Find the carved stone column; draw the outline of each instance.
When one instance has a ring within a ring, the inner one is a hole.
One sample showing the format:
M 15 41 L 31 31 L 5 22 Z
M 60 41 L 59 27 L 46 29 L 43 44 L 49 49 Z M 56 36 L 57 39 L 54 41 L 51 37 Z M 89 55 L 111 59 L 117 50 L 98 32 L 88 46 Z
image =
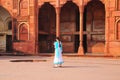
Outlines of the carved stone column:
M 83 42 L 83 8 L 78 9 L 80 10 L 80 31 L 79 36 L 80 34 L 80 40 L 78 52 L 78 55 L 84 55 Z
M 60 37 L 60 10 L 61 8 L 60 7 L 56 7 L 56 37 Z
M 109 41 L 108 43 L 109 39 L 108 40 L 109 32 L 109 27 L 108 29 L 109 25 L 109 16 L 108 18 L 106 14 L 105 21 L 105 47 L 104 52 L 107 57 L 109 55 L 109 51 L 108 49 Z

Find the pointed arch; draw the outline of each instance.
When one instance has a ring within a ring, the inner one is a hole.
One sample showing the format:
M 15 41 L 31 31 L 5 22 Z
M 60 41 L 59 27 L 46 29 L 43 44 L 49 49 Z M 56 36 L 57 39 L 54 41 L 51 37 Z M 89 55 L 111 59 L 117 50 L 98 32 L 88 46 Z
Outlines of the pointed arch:
M 29 24 L 25 22 L 23 22 L 19 24 L 18 27 L 18 40 L 23 40 L 24 41 L 29 40 Z
M 41 6 L 38 11 L 38 43 L 39 41 L 38 48 L 38 52 L 41 53 L 52 53 L 54 50 L 54 46 L 52 45 L 54 41 L 55 37 L 56 29 L 56 15 L 54 6 L 49 3 L 50 2 L 46 2 L 42 5 Z
M 80 26 L 79 28 L 80 20 L 79 21 L 80 16 L 79 7 L 71 0 L 69 1 L 68 1 L 61 7 L 60 20 L 60 31 L 61 37 L 63 44 L 63 48 L 64 48 L 63 52 L 66 53 L 76 53 L 78 52 L 79 42 L 79 34 Z M 67 48 L 69 47 L 70 49 Z
M 8 31 L 9 27 L 10 25 L 11 27 L 12 28 L 12 17 L 8 10 L 7 11 L 4 7 L 0 6 L 0 18 L 1 18 L 0 22 L 2 26 L 1 26 L 0 26 L 3 32 L 4 31 Z M 10 24 L 9 26 L 9 22 L 11 22 L 11 26 Z M 3 24 L 4 25 L 2 25 L 2 24 Z M 12 30 L 13 29 L 11 29 L 11 30 Z
M 7 9 L 2 6 L 0 6 L 0 52 L 12 52 L 12 43 L 13 45 L 12 38 L 12 18 L 11 14 Z M 8 28 L 11 27 L 11 29 Z M 10 23 L 9 24 L 9 22 L 10 22 Z
M 82 44 L 87 44 L 85 45 L 87 46 L 83 45 L 84 47 L 85 53 L 104 53 L 105 43 L 105 17 L 106 19 L 105 14 L 106 16 L 105 11 L 105 5 L 99 0 L 91 0 L 85 5 L 84 12 L 84 25 L 83 29 L 86 34 L 85 33 L 84 41 L 86 41 Z M 102 49 L 99 49 L 100 48 Z

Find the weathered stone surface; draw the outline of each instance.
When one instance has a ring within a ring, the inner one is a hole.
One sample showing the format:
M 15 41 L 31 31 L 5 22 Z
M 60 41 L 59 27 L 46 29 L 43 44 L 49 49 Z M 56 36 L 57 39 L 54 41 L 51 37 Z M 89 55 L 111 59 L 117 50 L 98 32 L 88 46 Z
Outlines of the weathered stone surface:
M 60 35 L 61 38 L 63 43 L 64 52 L 77 53 L 80 46 L 84 50 L 79 52 L 90 53 L 101 53 L 105 54 L 104 51 L 108 54 L 116 55 L 114 54 L 120 55 L 120 51 L 118 48 L 118 44 L 120 44 L 120 32 L 119 28 L 120 24 L 120 4 L 119 6 L 120 0 L 102 0 L 98 1 L 94 0 L 71 0 L 73 1 L 60 0 L 60 2 L 55 0 L 0 0 L 0 35 L 6 36 L 11 34 L 12 38 L 13 48 L 14 51 L 14 48 L 20 51 L 33 54 L 43 52 L 47 53 L 50 52 L 54 52 L 53 42 L 56 35 Z M 29 32 L 22 33 L 23 37 L 21 37 L 21 31 L 20 33 L 21 28 L 20 25 L 24 23 L 27 24 L 27 28 L 25 29 Z M 13 26 L 11 32 L 8 31 L 10 24 L 9 26 L 9 21 L 13 21 L 12 22 L 11 26 Z M 2 38 L 0 44 L 8 38 Z M 5 46 L 10 43 L 5 42 L 3 46 Z M 68 40 L 64 40 L 66 36 L 69 36 L 69 38 L 66 38 Z M 22 48 L 20 48 L 22 44 L 26 45 Z M 41 47 L 44 47 L 45 51 L 42 51 Z M 46 47 L 43 46 L 45 45 L 41 42 L 45 42 L 46 46 Z M 8 49 L 4 47 L 4 52 Z M 32 44 L 33 45 L 29 45 L 29 40 Z M 82 35 L 83 37 L 79 36 Z M 24 42 L 21 41 L 24 40 Z

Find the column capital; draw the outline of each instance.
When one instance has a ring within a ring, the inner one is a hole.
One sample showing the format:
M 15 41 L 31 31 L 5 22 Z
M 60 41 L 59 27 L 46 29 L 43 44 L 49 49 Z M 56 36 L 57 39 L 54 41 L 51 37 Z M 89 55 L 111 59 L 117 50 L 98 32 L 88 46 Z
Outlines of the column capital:
M 83 7 L 79 7 L 80 14 L 83 14 L 84 12 L 84 8 Z
M 60 14 L 61 8 L 62 7 L 55 7 L 56 13 L 58 16 Z
M 61 9 L 61 7 L 59 6 L 54 7 L 57 9 Z
M 56 10 L 61 10 L 61 7 L 55 7 Z

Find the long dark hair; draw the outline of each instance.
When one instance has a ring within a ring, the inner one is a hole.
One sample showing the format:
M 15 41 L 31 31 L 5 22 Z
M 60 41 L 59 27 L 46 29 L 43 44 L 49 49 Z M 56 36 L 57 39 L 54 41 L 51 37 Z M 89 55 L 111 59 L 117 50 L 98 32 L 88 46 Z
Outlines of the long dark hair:
M 56 38 L 59 42 L 59 47 L 62 47 L 61 42 L 59 37 L 56 37 Z
M 60 38 L 58 37 L 55 38 L 59 41 L 60 41 Z

